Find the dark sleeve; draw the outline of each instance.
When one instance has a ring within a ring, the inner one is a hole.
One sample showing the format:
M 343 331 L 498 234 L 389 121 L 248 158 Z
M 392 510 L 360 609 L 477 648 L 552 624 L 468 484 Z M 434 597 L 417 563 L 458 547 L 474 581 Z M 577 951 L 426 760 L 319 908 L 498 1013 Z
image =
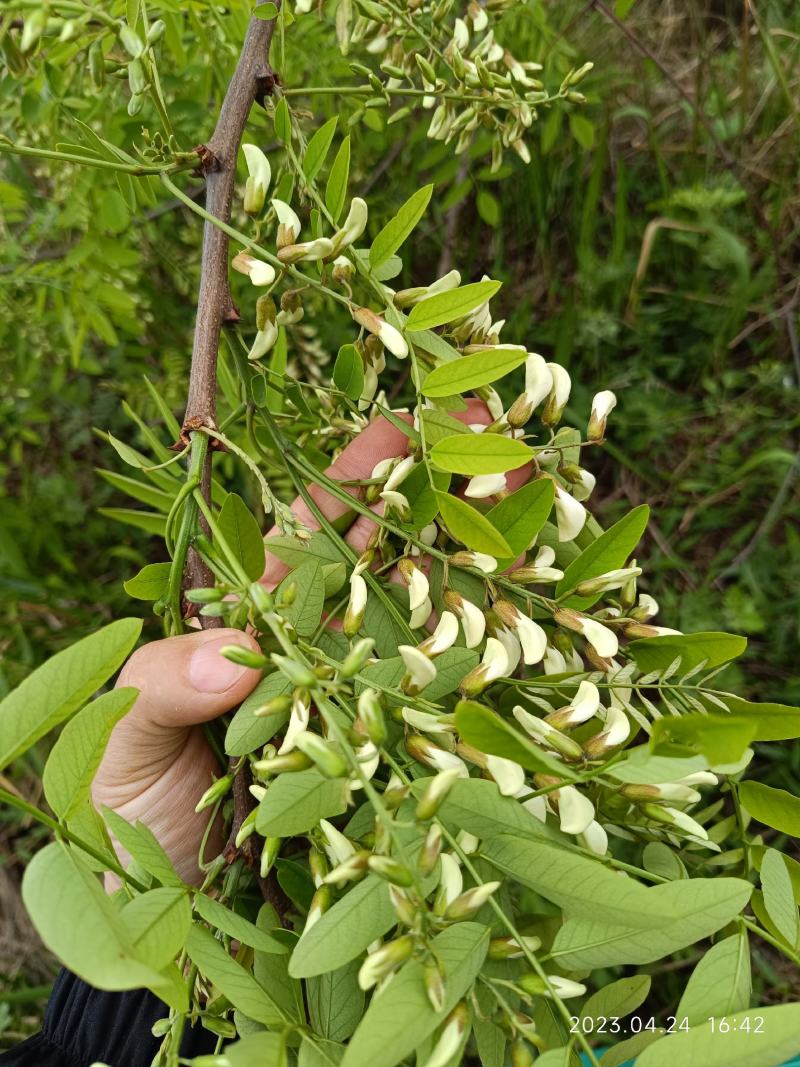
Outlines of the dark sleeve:
M 98 1061 L 114 1067 L 150 1067 L 162 1041 L 151 1034 L 153 1024 L 168 1014 L 169 1008 L 147 989 L 116 993 L 98 991 L 67 971 L 61 971 L 47 1006 L 42 1032 L 0 1056 L 0 1067 L 88 1067 Z M 187 1058 L 215 1051 L 216 1038 L 199 1026 L 185 1031 L 180 1054 Z

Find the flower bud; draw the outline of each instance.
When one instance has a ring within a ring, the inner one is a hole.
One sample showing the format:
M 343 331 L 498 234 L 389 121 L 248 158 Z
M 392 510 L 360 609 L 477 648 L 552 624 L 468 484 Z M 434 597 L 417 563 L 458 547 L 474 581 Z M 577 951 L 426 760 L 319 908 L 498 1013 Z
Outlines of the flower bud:
M 438 823 L 432 823 L 427 833 L 417 861 L 418 867 L 423 876 L 427 876 L 433 872 L 441 854 L 442 844 L 442 830 Z M 421 821 L 419 814 L 416 818 Z
M 522 707 L 518 705 L 513 708 L 513 715 L 522 728 L 535 740 L 558 752 L 567 759 L 571 761 L 577 761 L 583 759 L 583 750 L 577 742 L 551 725 L 544 719 L 532 714 Z
M 430 779 L 417 805 L 415 817 L 418 821 L 423 822 L 433 818 L 436 814 L 458 779 L 463 776 L 460 767 L 456 766 L 442 771 Z
M 414 880 L 411 872 L 406 866 L 389 856 L 377 855 L 371 855 L 367 863 L 369 869 L 383 879 L 395 886 L 408 887 L 412 885 Z
M 333 280 L 340 284 L 349 282 L 355 274 L 355 266 L 346 256 L 340 255 L 333 261 L 332 274 Z
M 442 1027 L 440 1035 L 429 1057 L 425 1062 L 424 1067 L 447 1067 L 461 1048 L 465 1033 L 470 1021 L 470 1014 L 467 1005 L 462 1000 L 453 1010 L 446 1019 Z M 433 999 L 426 983 L 429 999 L 433 1006 Z M 444 1004 L 444 990 L 442 990 L 441 1004 Z
M 401 689 L 403 693 L 413 696 L 421 692 L 435 679 L 437 672 L 436 667 L 426 655 L 414 646 L 402 645 L 398 647 L 398 651 L 405 665 L 407 672 L 401 683 Z
M 579 596 L 591 596 L 624 586 L 628 581 L 637 577 L 642 573 L 641 568 L 634 566 L 610 571 L 593 579 L 579 583 L 574 589 Z
M 220 649 L 220 655 L 235 664 L 253 669 L 260 670 L 267 666 L 268 660 L 263 654 L 255 652 L 240 645 L 228 645 Z
M 406 751 L 416 760 L 439 771 L 454 770 L 458 772 L 458 777 L 469 777 L 468 769 L 462 760 L 454 754 L 434 744 L 426 738 L 418 734 L 413 734 L 406 739 Z
M 393 354 L 399 358 L 405 358 L 408 354 L 408 346 L 400 331 L 369 309 L 364 307 L 353 308 L 353 319 L 370 332 L 378 336 L 386 348 Z
M 359 970 L 358 979 L 359 986 L 362 990 L 367 991 L 392 973 L 411 956 L 414 946 L 414 939 L 409 935 L 404 935 L 383 945 L 373 953 L 369 954 Z
M 618 653 L 618 640 L 616 634 L 611 630 L 597 621 L 572 610 L 564 608 L 557 608 L 553 616 L 556 623 L 565 628 L 583 635 L 601 657 L 612 658 Z
M 626 784 L 619 791 L 621 795 L 636 803 L 656 802 L 665 801 L 676 804 L 694 804 L 701 800 L 701 794 L 690 786 L 682 783 L 662 783 L 658 784 Z
M 252 765 L 253 770 L 258 773 L 268 775 L 276 775 L 280 773 L 290 773 L 303 771 L 309 769 L 313 764 L 311 759 L 302 752 L 295 750 L 283 755 L 279 755 L 256 761 Z
M 471 918 L 483 907 L 492 895 L 502 884 L 498 881 L 491 881 L 483 884 L 466 891 L 456 898 L 447 908 L 444 914 L 444 918 L 449 921 L 461 921 Z
M 481 663 L 463 678 L 459 687 L 461 693 L 467 697 L 472 697 L 480 694 L 493 682 L 502 677 L 508 672 L 509 660 L 506 650 L 501 642 L 495 638 L 491 637 L 486 640 L 486 646 Z
M 708 840 L 708 834 L 705 828 L 685 813 L 669 807 L 665 807 L 655 804 L 645 804 L 642 808 L 643 813 L 654 821 L 666 824 L 672 828 L 681 831 L 685 835 L 704 840 Z
M 292 697 L 288 694 L 280 694 L 254 709 L 252 714 L 256 717 L 267 717 L 275 715 L 280 715 L 290 711 L 292 704 Z
M 195 812 L 200 812 L 211 806 L 226 795 L 232 786 L 234 775 L 228 774 L 218 779 L 205 791 L 195 807 Z
M 456 553 L 449 557 L 448 563 L 452 566 L 466 568 L 474 567 L 486 574 L 491 574 L 495 572 L 497 568 L 497 559 L 484 553 L 475 552 L 470 550 L 464 550 Z
M 444 1008 L 446 993 L 445 979 L 437 963 L 433 961 L 426 964 L 423 971 L 423 980 L 428 1001 L 437 1013 L 441 1012 Z
M 529 995 L 550 997 L 554 995 L 563 1000 L 581 996 L 586 993 L 586 987 L 582 984 L 557 975 L 548 975 L 546 981 L 532 972 L 521 977 L 517 982 Z
M 557 363 L 548 363 L 547 366 L 550 371 L 552 379 L 552 388 L 548 396 L 541 418 L 544 425 L 552 427 L 558 424 L 569 399 L 571 388 L 571 379 L 567 371 Z
M 343 631 L 346 636 L 351 637 L 355 636 L 361 627 L 366 607 L 368 591 L 366 582 L 362 575 L 354 570 L 350 579 L 350 596 L 343 623 Z
M 257 259 L 246 252 L 239 252 L 231 262 L 232 268 L 249 277 L 252 284 L 259 287 L 271 285 L 275 278 L 275 270 L 270 264 Z
M 370 638 L 363 638 L 355 643 L 341 665 L 339 672 L 342 678 L 351 678 L 363 668 L 372 654 L 375 643 L 374 639 Z
M 541 938 L 534 936 L 521 937 L 521 942 L 511 937 L 505 937 L 495 938 L 490 941 L 488 955 L 489 959 L 502 960 L 521 958 L 525 953 L 525 947 L 530 952 L 536 952 L 541 946 Z
M 591 441 L 602 441 L 605 436 L 607 417 L 616 405 L 617 401 L 615 394 L 608 389 L 595 395 L 592 404 L 592 409 L 587 431 L 587 438 Z
M 270 659 L 294 686 L 310 689 L 317 689 L 317 677 L 310 668 L 286 656 L 273 653 Z
M 323 882 L 327 885 L 342 885 L 352 881 L 359 881 L 367 874 L 367 862 L 371 854 L 364 849 L 354 853 L 336 866 L 325 877 Z
M 345 777 L 348 772 L 348 766 L 343 757 L 327 742 L 319 735 L 310 731 L 305 731 L 298 734 L 295 739 L 295 744 L 298 749 L 311 759 L 324 776 L 332 779 Z
M 234 842 L 236 849 L 240 848 L 247 839 L 254 833 L 256 828 L 255 823 L 258 809 L 254 808 L 248 814 L 243 821 L 235 836 Z

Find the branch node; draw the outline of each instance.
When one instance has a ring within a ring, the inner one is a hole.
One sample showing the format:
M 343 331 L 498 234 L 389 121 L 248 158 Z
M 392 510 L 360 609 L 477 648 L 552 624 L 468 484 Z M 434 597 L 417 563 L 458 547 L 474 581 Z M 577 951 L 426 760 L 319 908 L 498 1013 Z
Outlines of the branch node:
M 201 144 L 192 149 L 199 159 L 198 173 L 202 176 L 206 176 L 213 171 L 219 169 L 219 160 L 212 150 L 205 144 Z

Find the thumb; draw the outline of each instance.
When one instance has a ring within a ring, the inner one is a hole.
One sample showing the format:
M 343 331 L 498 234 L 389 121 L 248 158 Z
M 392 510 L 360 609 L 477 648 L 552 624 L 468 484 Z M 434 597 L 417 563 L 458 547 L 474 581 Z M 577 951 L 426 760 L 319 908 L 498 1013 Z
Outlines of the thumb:
M 260 677 L 260 672 L 231 662 L 220 654 L 224 646 L 235 645 L 258 652 L 260 647 L 252 636 L 234 629 L 214 629 L 157 641 L 139 648 L 128 661 L 119 677 L 118 686 L 131 686 L 140 691 L 133 709 L 126 718 L 129 723 L 134 720 L 145 726 L 167 729 L 181 728 L 209 721 L 240 703 L 254 688 Z

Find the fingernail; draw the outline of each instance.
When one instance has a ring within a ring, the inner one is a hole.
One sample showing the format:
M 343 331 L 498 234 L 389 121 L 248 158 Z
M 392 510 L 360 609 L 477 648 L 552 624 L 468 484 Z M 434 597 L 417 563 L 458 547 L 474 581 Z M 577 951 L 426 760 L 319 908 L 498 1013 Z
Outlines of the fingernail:
M 193 688 L 199 692 L 208 693 L 222 693 L 229 689 L 247 673 L 248 668 L 231 662 L 220 655 L 220 649 L 232 643 L 230 637 L 227 636 L 204 644 L 191 656 L 188 669 L 189 681 Z

